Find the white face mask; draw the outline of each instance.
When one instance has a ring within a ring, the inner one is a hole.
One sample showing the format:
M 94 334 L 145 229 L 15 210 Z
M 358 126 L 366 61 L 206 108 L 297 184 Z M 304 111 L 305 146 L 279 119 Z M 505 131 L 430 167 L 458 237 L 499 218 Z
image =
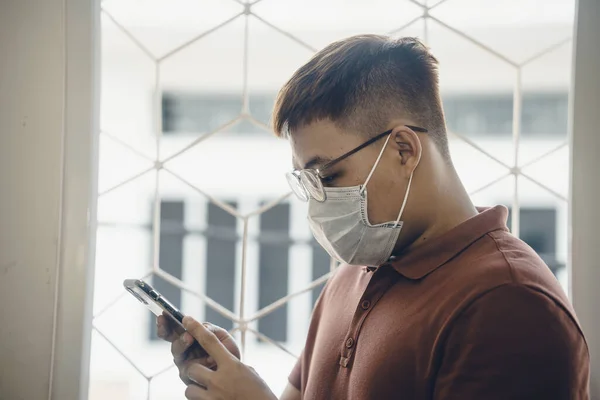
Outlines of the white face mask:
M 309 225 L 315 238 L 319 243 L 331 256 L 339 261 L 352 265 L 378 266 L 384 264 L 391 255 L 402 227 L 403 223 L 400 219 L 405 207 L 410 189 L 413 174 L 411 172 L 406 193 L 396 221 L 389 222 L 373 225 L 369 222 L 367 212 L 367 194 L 366 187 L 380 160 L 390 138 L 391 134 L 386 140 L 382 149 L 364 184 L 359 186 L 336 188 L 324 188 L 326 199 L 323 203 L 310 198 L 308 214 Z

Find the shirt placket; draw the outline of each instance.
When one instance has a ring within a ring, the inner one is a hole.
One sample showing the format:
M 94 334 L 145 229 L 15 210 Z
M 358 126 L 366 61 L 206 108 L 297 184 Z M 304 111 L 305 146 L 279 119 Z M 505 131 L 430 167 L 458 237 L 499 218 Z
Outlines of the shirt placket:
M 372 276 L 364 292 L 359 301 L 350 326 L 341 348 L 341 352 L 339 365 L 344 368 L 349 368 L 352 361 L 353 354 L 358 342 L 362 326 L 368 315 L 388 289 L 397 281 L 398 275 L 390 266 L 383 266 L 372 272 L 367 271 L 364 273 L 371 273 Z

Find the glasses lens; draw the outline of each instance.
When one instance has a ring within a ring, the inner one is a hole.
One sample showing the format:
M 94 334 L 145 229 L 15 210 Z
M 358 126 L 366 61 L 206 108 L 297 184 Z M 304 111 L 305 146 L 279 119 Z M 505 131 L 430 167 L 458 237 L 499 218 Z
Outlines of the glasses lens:
M 308 195 L 301 182 L 298 176 L 290 172 L 286 173 L 286 178 L 290 187 L 294 193 L 300 200 L 304 201 L 308 201 Z
M 317 175 L 313 170 L 302 170 L 300 173 L 300 178 L 302 183 L 311 196 L 316 200 L 320 202 L 325 201 L 325 193 L 321 181 Z

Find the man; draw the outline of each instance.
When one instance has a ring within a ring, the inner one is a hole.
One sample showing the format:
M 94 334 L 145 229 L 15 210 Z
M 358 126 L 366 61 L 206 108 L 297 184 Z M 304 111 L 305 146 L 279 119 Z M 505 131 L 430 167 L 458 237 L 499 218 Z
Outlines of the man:
M 589 352 L 573 309 L 550 270 L 528 245 L 512 236 L 506 227 L 507 210 L 503 207 L 478 210 L 473 206 L 452 165 L 438 85 L 437 60 L 418 39 L 363 35 L 332 43 L 299 69 L 279 92 L 273 116 L 275 132 L 291 141 L 294 170 L 287 178 L 297 196 L 308 203 L 308 218 L 312 232 L 325 250 L 343 263 L 329 281 L 316 304 L 304 350 L 289 379 L 283 399 L 565 399 L 588 399 Z M 234 357 L 239 354 L 233 339 L 220 328 L 186 319 L 188 332 L 179 338 L 162 317 L 158 320 L 161 337 L 171 341 L 175 360 L 188 387 L 186 394 L 191 399 L 267 399 L 275 398 L 257 374 Z M 192 341 L 192 334 L 208 352 L 209 358 L 183 352 Z

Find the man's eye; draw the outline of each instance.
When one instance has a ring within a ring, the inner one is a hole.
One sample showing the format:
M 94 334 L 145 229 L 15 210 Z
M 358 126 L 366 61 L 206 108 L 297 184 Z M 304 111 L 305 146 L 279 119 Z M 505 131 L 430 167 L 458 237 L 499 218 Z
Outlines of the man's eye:
M 322 183 L 325 184 L 329 184 L 333 183 L 336 178 L 337 178 L 337 174 L 333 174 L 333 175 L 326 176 L 321 178 Z

